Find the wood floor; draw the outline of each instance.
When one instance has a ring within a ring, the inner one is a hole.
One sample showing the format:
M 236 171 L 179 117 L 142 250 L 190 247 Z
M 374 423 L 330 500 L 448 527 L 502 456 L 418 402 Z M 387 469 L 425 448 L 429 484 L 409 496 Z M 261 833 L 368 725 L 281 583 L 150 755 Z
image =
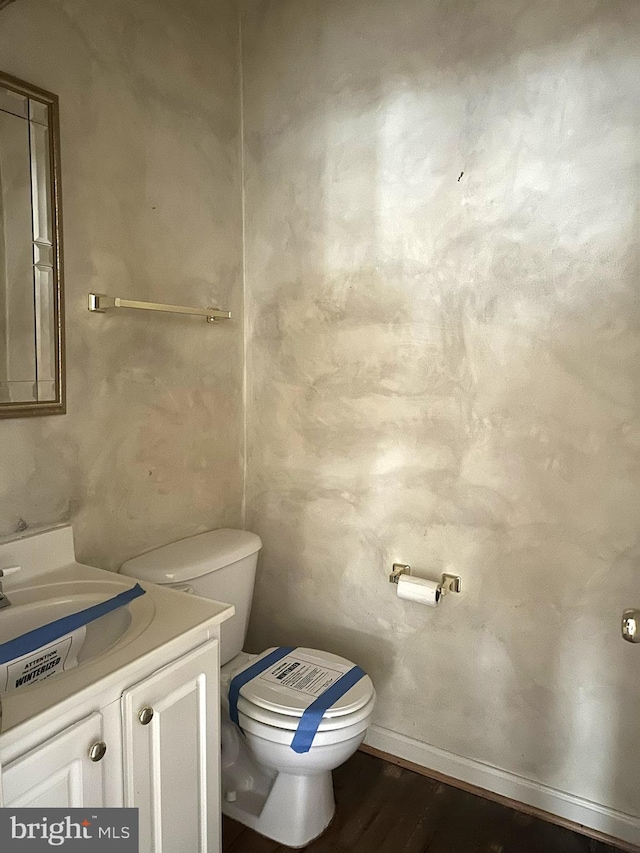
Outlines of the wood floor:
M 312 853 L 483 853 L 614 853 L 615 848 L 501 805 L 443 784 L 358 751 L 351 760 L 333 773 L 337 807 L 334 821 L 323 835 L 303 849 Z M 284 853 L 290 849 L 264 838 L 225 817 L 223 824 L 223 853 Z

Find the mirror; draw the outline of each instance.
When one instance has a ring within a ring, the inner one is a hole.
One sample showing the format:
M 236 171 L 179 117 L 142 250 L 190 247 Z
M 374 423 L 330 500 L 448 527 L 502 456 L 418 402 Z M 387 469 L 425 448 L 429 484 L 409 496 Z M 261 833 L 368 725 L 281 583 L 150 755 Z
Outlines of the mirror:
M 58 97 L 0 72 L 0 417 L 19 417 L 64 413 L 64 351 L 59 142 Z

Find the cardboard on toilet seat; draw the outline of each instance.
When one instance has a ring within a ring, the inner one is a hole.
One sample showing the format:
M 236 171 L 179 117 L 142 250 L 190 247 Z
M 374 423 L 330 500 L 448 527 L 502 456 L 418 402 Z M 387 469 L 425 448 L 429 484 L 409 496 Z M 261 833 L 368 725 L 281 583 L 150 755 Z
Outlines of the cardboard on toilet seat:
M 322 651 L 297 647 L 259 673 L 240 688 L 240 696 L 253 705 L 285 716 L 301 717 L 310 705 L 354 667 L 353 663 L 339 656 Z M 328 718 L 352 714 L 365 706 L 375 693 L 370 677 L 365 675 L 345 693 L 337 699 L 333 705 L 324 711 L 324 716 Z M 270 648 L 252 660 L 251 665 L 257 664 L 260 660 L 273 652 L 275 648 Z M 234 674 L 240 674 L 247 666 Z

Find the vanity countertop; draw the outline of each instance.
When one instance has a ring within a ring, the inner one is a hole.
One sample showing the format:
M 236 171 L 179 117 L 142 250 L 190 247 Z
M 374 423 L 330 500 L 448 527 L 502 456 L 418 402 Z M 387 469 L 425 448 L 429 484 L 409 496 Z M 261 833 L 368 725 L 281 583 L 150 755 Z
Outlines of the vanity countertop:
M 127 605 L 131 615 L 131 623 L 110 648 L 73 668 L 43 681 L 2 694 L 2 731 L 0 735 L 0 747 L 4 747 L 18 735 L 21 724 L 50 709 L 62 714 L 76 703 L 80 704 L 93 691 L 99 690 L 103 696 L 122 681 L 122 671 L 126 668 L 133 680 L 149 666 L 149 656 L 167 644 L 180 640 L 182 646 L 195 645 L 217 634 L 219 625 L 234 614 L 233 606 L 141 581 L 145 593 Z M 105 599 L 131 588 L 137 583 L 135 579 L 72 561 L 61 564 L 73 545 L 70 528 L 64 527 L 50 532 L 58 536 L 48 540 L 52 547 L 47 556 L 59 564 L 45 572 L 31 554 L 34 537 L 22 547 L 23 539 L 0 545 L 0 568 L 22 560 L 25 571 L 10 577 L 5 589 L 10 598 L 19 599 L 21 591 L 45 590 L 76 590 L 103 593 Z

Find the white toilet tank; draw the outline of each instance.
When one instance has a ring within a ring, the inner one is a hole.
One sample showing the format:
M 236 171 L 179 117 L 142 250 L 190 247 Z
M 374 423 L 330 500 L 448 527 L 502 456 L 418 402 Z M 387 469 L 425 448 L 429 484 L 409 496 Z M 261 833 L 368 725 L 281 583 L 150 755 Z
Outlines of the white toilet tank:
M 220 665 L 223 665 L 241 652 L 246 636 L 253 592 L 258 553 L 262 545 L 260 538 L 251 532 L 231 529 L 218 529 L 181 540 L 148 552 L 123 563 L 120 573 L 139 579 L 195 593 L 200 596 L 235 605 L 235 615 L 221 625 Z

